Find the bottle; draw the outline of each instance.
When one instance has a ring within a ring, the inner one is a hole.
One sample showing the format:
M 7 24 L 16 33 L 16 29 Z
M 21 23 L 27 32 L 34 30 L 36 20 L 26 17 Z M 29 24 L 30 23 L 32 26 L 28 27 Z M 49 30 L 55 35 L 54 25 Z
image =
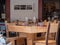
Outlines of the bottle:
M 28 17 L 25 17 L 25 20 L 27 26 L 28 24 Z
M 33 20 L 34 25 L 36 22 L 36 17 L 34 15 Z
M 16 25 L 19 25 L 19 20 L 16 20 Z

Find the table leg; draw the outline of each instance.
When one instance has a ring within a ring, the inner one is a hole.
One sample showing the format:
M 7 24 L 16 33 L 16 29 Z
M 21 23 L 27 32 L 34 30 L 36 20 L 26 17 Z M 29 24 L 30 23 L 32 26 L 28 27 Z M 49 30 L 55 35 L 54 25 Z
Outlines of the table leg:
M 12 45 L 15 45 L 15 41 L 13 39 L 12 41 Z
M 27 45 L 33 45 L 34 35 L 35 34 L 27 34 Z

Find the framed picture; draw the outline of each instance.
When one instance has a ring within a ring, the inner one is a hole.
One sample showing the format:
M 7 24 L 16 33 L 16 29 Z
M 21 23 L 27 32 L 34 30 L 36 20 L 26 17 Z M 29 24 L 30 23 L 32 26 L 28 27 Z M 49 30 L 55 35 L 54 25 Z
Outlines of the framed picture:
M 32 5 L 27 5 L 27 10 L 32 10 Z
M 14 10 L 19 10 L 20 8 L 20 6 L 18 5 L 14 5 Z
M 26 5 L 20 5 L 21 9 L 22 10 L 26 10 Z
M 32 10 L 32 5 L 14 5 L 14 10 Z

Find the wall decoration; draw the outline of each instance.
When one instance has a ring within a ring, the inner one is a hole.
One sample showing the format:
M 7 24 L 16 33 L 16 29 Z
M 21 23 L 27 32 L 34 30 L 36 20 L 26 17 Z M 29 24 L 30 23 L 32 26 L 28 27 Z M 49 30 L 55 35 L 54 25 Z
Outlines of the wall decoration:
M 32 10 L 32 5 L 14 5 L 14 10 Z
M 20 6 L 19 5 L 15 5 L 14 8 L 15 10 L 19 10 L 20 8 Z
M 27 10 L 31 10 L 32 9 L 32 5 L 27 5 Z
M 20 6 L 21 10 L 26 10 L 26 5 L 20 5 L 19 8 Z

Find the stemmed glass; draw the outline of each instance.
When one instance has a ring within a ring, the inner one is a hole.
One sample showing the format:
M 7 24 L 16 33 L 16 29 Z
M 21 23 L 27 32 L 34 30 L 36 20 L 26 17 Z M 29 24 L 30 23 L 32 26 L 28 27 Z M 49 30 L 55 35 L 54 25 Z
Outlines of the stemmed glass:
M 48 17 L 48 21 L 50 21 L 50 17 Z

